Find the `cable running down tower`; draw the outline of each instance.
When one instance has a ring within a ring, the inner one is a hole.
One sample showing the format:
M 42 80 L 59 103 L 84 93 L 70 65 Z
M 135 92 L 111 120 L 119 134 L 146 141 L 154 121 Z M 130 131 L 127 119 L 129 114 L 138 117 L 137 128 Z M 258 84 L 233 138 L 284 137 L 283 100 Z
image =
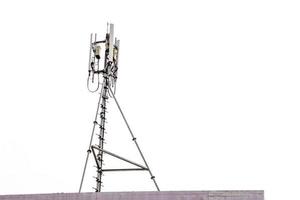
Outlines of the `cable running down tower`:
M 90 39 L 90 48 L 88 68 L 88 72 L 87 87 L 90 92 L 100 92 L 95 118 L 94 118 L 92 131 L 88 148 L 82 176 L 79 189 L 79 192 L 81 192 L 89 157 L 92 152 L 96 165 L 96 183 L 95 192 L 100 192 L 102 185 L 102 177 L 104 172 L 127 171 L 139 171 L 141 170 L 148 171 L 157 191 L 160 191 L 157 183 L 142 152 L 122 110 L 115 96 L 118 71 L 118 65 L 120 45 L 120 40 L 114 37 L 114 24 L 108 24 L 106 36 L 104 40 L 97 40 L 97 34 L 91 34 Z M 135 144 L 140 155 L 143 160 L 144 164 L 142 165 L 127 159 L 104 149 L 104 139 L 106 118 L 107 106 L 107 101 L 109 98 L 113 98 L 128 129 L 133 141 Z M 126 162 L 134 166 L 133 168 L 129 168 L 109 169 L 103 168 L 103 155 L 104 153 Z M 104 50 L 104 68 L 100 70 L 101 51 L 102 47 Z M 93 144 L 94 135 L 98 131 L 98 144 Z M 97 127 L 99 130 L 95 131 Z

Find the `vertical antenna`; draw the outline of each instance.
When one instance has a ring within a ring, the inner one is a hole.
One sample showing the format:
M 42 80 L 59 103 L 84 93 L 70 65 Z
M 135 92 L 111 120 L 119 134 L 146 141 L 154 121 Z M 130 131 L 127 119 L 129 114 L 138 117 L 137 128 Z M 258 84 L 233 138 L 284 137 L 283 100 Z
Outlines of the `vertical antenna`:
M 88 67 L 89 77 L 90 75 L 91 66 L 90 63 L 91 65 L 91 60 L 92 46 L 92 41 L 93 33 L 91 33 L 90 36 L 90 44 L 89 59 Z
M 109 40 L 109 61 L 111 61 L 112 63 L 113 59 L 113 49 L 114 33 L 114 25 L 112 24 L 110 24 Z

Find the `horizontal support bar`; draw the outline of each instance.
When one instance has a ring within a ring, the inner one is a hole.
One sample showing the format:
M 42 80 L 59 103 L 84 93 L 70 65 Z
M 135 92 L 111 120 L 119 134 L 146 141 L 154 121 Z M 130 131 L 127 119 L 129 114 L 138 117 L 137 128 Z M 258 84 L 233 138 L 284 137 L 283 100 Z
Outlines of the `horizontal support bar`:
M 103 41 L 97 41 L 92 44 L 104 43 L 107 41 L 105 40 L 101 40 Z
M 149 169 L 137 168 L 125 168 L 123 169 L 102 169 L 103 172 L 107 172 L 122 171 L 145 171 Z

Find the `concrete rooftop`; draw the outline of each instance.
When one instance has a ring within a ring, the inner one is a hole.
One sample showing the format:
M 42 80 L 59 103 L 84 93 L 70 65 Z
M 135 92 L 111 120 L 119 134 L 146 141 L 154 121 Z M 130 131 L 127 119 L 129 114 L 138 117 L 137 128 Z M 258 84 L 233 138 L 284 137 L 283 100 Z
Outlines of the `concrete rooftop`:
M 37 194 L 15 195 L 0 195 L 0 200 L 264 200 L 264 191 L 256 190 L 258 191 L 176 191 L 154 192 L 112 192 L 90 193 L 64 193 L 42 194 Z

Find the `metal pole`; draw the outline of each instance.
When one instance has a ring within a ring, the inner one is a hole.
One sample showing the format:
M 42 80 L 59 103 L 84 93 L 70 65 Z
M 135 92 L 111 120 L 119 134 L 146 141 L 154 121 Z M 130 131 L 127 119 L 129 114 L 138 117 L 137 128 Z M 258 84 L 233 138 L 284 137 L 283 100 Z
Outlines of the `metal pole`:
M 157 189 L 157 191 L 160 191 L 159 187 L 155 179 L 155 177 L 152 173 L 149 166 L 146 161 L 145 157 L 144 157 L 142 152 L 136 140 L 136 138 L 133 133 L 129 125 L 121 108 L 111 88 L 109 87 L 110 92 L 117 106 L 128 129 L 137 148 L 144 162 L 144 163 L 148 169 L 150 176 L 154 183 Z
M 90 73 L 90 69 L 91 59 L 92 45 L 92 39 L 93 35 L 91 32 L 90 39 L 90 47 L 89 58 L 88 71 Z M 90 75 L 91 74 L 89 74 L 89 75 Z

